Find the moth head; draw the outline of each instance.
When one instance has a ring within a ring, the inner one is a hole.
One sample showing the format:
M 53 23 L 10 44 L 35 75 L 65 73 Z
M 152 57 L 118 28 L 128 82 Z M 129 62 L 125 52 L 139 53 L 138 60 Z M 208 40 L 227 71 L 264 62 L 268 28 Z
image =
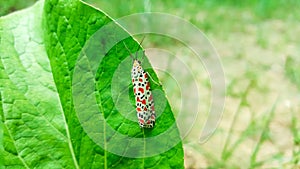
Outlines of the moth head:
M 141 69 L 141 62 L 139 60 L 135 59 L 133 62 L 132 72 L 132 76 L 133 78 L 137 78 L 139 73 Z
M 133 62 L 133 67 L 139 67 L 141 65 L 141 61 L 140 61 L 136 59 L 134 59 Z

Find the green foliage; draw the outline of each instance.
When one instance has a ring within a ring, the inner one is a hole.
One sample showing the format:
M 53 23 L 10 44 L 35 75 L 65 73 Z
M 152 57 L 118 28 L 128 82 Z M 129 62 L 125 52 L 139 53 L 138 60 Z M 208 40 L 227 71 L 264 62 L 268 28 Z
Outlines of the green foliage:
M 109 136 L 104 127 L 94 126 L 95 133 L 102 134 L 106 150 L 96 143 L 84 129 L 75 109 L 72 94 L 72 82 L 77 60 L 83 47 L 95 32 L 112 20 L 101 12 L 79 1 L 62 1 L 49 0 L 44 2 L 40 1 L 32 7 L 0 19 L 0 54 L 1 58 L 0 69 L 0 165 L 13 168 L 126 168 L 130 167 L 139 168 L 183 168 L 183 151 L 181 141 L 165 152 L 149 157 L 132 158 L 120 156 L 107 151 L 111 146 L 118 148 L 125 143 L 121 140 L 118 145 L 109 145 L 109 140 L 114 138 Z M 119 64 L 128 58 L 128 53 L 121 42 L 111 48 L 103 60 L 98 66 L 96 76 L 90 81 L 95 82 L 95 91 L 98 105 L 109 125 L 118 132 L 133 138 L 149 138 L 157 136 L 166 131 L 175 121 L 168 102 L 157 120 L 156 127 L 152 130 L 141 130 L 136 122 L 128 120 L 116 110 L 113 100 L 112 77 Z M 139 44 L 131 38 L 126 38 L 126 44 L 134 52 Z M 157 78 L 148 61 L 144 59 L 147 70 L 157 82 Z M 179 132 L 175 126 L 174 132 L 168 133 L 174 138 L 180 140 Z M 145 153 L 146 147 L 152 144 L 145 141 L 140 151 Z M 134 107 L 132 106 L 126 116 L 135 116 Z M 130 78 L 128 74 L 119 81 L 130 83 Z M 123 30 L 119 28 L 116 32 L 112 31 L 116 37 L 121 32 L 128 34 Z M 170 137 L 156 141 L 159 149 L 160 142 L 165 143 Z M 153 89 L 162 90 L 160 86 L 152 85 Z M 133 98 L 132 92 L 129 92 L 131 99 Z M 126 90 L 132 91 L 129 85 Z M 81 100 L 87 99 L 83 95 Z M 165 98 L 163 93 L 160 98 Z
M 297 0 L 279 0 L 275 1 L 263 0 L 246 0 L 242 1 L 238 0 L 192 0 L 188 1 L 178 0 L 166 0 L 146 1 L 134 0 L 129 3 L 117 0 L 104 1 L 90 0 L 84 0 L 87 2 L 95 4 L 98 6 L 104 6 L 104 10 L 115 17 L 119 17 L 133 13 L 144 12 L 162 12 L 173 13 L 177 15 L 188 16 L 188 18 L 194 18 L 193 16 L 189 16 L 204 10 L 210 10 L 218 8 L 224 8 L 228 10 L 248 10 L 259 18 L 265 19 L 269 18 L 278 17 L 287 17 L 291 13 L 287 13 L 286 10 L 293 11 L 294 16 L 296 14 L 300 17 L 298 10 L 300 5 L 300 2 Z M 119 8 L 115 8 L 116 5 Z
M 24 1 L 18 0 L 2 0 L 4 1 L 0 1 L 0 16 L 4 16 L 4 15 L 20 9 L 24 8 L 33 4 L 36 0 L 28 0 Z

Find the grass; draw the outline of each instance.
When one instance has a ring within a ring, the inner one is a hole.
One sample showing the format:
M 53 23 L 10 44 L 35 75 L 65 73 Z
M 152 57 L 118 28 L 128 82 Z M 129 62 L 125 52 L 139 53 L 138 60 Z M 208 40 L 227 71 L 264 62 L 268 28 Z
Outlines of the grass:
M 299 48 L 300 30 L 298 24 L 300 17 L 300 0 L 280 0 L 276 1 L 260 0 L 225 0 L 221 1 L 215 0 L 192 0 L 187 2 L 179 0 L 172 1 L 168 0 L 145 1 L 134 0 L 129 3 L 125 1 L 113 0 L 106 1 L 86 0 L 115 18 L 138 12 L 164 12 L 180 16 L 194 24 L 204 32 L 212 42 L 219 53 L 223 64 L 226 80 L 227 99 L 222 121 L 214 135 L 205 144 L 198 144 L 199 130 L 202 127 L 205 115 L 200 114 L 194 129 L 184 140 L 186 152 L 186 168 L 209 168 L 213 169 L 222 168 L 296 168 L 300 166 L 300 116 L 299 111 L 300 71 Z M 168 39 L 163 39 L 156 36 L 149 36 L 143 44 L 146 48 L 150 46 L 158 48 L 162 46 L 166 47 L 178 57 L 191 56 L 189 51 L 180 51 L 175 41 Z M 209 98 L 201 100 L 201 109 L 209 110 L 210 89 L 209 80 L 204 69 L 194 69 L 197 75 L 196 80 L 200 84 L 201 98 Z M 171 78 L 160 79 L 171 87 L 174 95 L 180 96 Z M 172 97 L 171 102 L 178 103 L 177 97 Z M 1 9 L 0 15 L 10 11 Z M 177 105 L 175 112 L 180 111 Z M 16 7 L 9 7 L 10 10 Z M 184 111 L 194 111 L 188 109 Z M 187 84 L 192 82 L 186 81 Z
M 294 116 L 291 121 L 291 130 L 293 134 L 294 139 L 293 152 L 293 156 L 292 163 L 296 165 L 300 163 L 300 138 L 299 125 L 299 121 L 297 121 L 297 117 L 295 116 Z

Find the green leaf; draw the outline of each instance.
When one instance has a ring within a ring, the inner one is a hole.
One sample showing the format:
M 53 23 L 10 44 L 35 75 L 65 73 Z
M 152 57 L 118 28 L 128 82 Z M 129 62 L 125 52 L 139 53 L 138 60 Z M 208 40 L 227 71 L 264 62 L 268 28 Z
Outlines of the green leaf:
M 63 0 L 49 0 L 44 2 L 40 1 L 28 9 L 0 18 L 0 107 L 0 168 L 4 166 L 12 168 L 168 168 L 183 168 L 183 151 L 179 133 L 169 104 L 161 87 L 151 82 L 158 116 L 156 126 L 152 129 L 141 130 L 136 121 L 130 74 L 131 61 L 128 52 L 124 46 L 123 40 L 133 54 L 137 50 L 139 45 L 120 27 L 116 24 L 105 14 L 79 1 Z M 144 69 L 157 81 L 157 77 L 146 57 L 143 62 Z M 108 24 L 113 26 L 103 30 Z M 88 106 L 92 103 L 96 103 L 92 106 Z

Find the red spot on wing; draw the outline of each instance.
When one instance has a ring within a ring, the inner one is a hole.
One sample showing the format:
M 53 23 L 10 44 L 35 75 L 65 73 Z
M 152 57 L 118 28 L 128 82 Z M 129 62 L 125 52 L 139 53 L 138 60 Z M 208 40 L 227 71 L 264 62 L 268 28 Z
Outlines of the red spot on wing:
M 138 79 L 140 80 L 138 81 L 143 82 L 143 79 L 141 78 Z
M 152 121 L 153 120 L 155 120 L 155 115 L 153 113 L 151 116 Z
M 149 101 L 152 101 L 153 99 L 152 93 L 149 97 Z
M 139 121 L 141 124 L 144 124 L 144 120 L 140 118 Z
M 140 107 L 137 107 L 136 110 L 137 111 L 139 112 L 142 111 Z
M 152 111 L 154 111 L 154 105 L 152 105 L 151 108 Z
M 146 90 L 149 90 L 150 88 L 149 82 L 147 82 L 146 86 Z
M 139 91 L 142 93 L 144 93 L 144 89 L 143 88 L 139 88 Z
M 146 104 L 146 100 L 144 100 L 146 99 L 142 100 L 142 104 L 146 105 L 144 104 Z

